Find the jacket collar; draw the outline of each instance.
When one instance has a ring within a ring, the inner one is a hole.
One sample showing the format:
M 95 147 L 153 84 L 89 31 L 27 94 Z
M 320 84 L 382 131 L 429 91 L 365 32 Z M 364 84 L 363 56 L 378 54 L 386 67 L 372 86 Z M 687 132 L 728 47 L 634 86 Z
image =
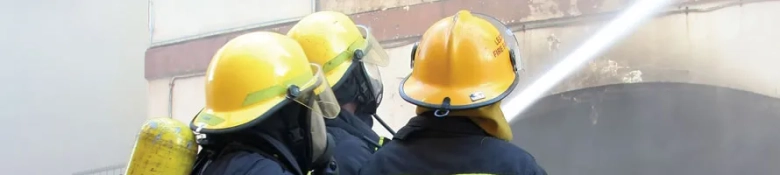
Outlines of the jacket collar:
M 428 136 L 445 137 L 468 136 L 474 135 L 483 136 L 490 136 L 470 119 L 465 117 L 450 116 L 444 117 L 436 117 L 431 114 L 424 113 L 415 117 L 414 117 L 401 129 L 394 135 L 394 139 L 404 140 L 413 136 L 415 137 L 420 136 L 424 137 Z

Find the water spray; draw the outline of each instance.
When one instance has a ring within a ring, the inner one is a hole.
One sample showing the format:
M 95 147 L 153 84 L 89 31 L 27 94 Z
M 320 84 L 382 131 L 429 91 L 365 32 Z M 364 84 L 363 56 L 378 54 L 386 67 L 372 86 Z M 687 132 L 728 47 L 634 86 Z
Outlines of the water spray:
M 520 115 L 557 84 L 609 47 L 629 33 L 643 22 L 659 13 L 671 0 L 639 0 L 629 7 L 625 9 L 622 13 L 591 37 L 581 46 L 554 66 L 535 81 L 525 88 L 516 96 L 507 101 L 503 110 L 508 121 L 512 122 L 518 119 Z

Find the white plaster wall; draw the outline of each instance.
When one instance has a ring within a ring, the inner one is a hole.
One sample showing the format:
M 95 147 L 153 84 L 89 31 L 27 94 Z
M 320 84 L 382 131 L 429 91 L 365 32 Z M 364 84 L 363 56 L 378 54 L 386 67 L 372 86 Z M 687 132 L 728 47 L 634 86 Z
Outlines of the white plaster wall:
M 59 1 L 26 0 L 22 1 L 4 1 L 0 7 L 0 57 L 4 66 L 0 71 L 0 80 L 5 83 L 0 87 L 0 118 L 3 122 L 0 128 L 0 158 L 2 174 L 11 175 L 46 175 L 69 174 L 83 170 L 126 163 L 132 149 L 135 135 L 146 117 L 147 82 L 144 78 L 144 51 L 149 46 L 146 13 L 147 2 L 134 0 L 117 1 L 105 0 L 81 0 Z
M 151 5 L 150 18 L 153 25 L 153 38 L 154 42 L 161 42 L 235 28 L 272 23 L 279 20 L 294 19 L 302 17 L 313 12 L 313 0 L 285 0 L 281 1 L 261 0 L 151 0 Z
M 169 92 L 168 85 L 169 79 L 157 79 L 155 80 L 148 81 L 148 92 L 149 96 L 147 99 L 148 109 L 147 113 L 147 117 L 153 118 L 158 117 L 168 117 L 168 98 Z
M 197 76 L 195 77 L 176 79 L 174 82 L 172 109 L 173 118 L 188 124 L 191 120 L 205 104 L 205 80 L 203 76 Z M 150 91 L 149 106 L 149 117 L 166 117 L 168 116 L 169 86 L 170 79 L 158 79 L 149 82 Z
M 175 81 L 174 91 L 173 106 L 173 118 L 189 123 L 192 119 L 205 105 L 205 77 L 201 76 L 189 78 L 179 79 Z

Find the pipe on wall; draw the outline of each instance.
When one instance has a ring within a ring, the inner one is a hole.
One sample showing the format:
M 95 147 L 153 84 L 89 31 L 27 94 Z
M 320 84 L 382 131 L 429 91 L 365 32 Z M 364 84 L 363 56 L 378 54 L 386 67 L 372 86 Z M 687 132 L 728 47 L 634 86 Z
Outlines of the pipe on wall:
M 311 2 L 312 12 L 310 13 L 313 13 L 318 11 L 319 10 L 318 6 L 319 8 L 319 0 L 311 0 Z
M 152 0 L 148 0 L 148 12 L 147 10 L 148 22 L 149 40 L 149 42 L 150 44 L 154 42 L 153 37 L 154 39 L 154 26 L 155 22 L 154 10 L 154 5 Z
M 187 74 L 189 75 L 176 76 L 172 77 L 169 81 L 169 87 L 168 106 L 168 116 L 169 118 L 173 118 L 173 109 L 172 111 L 173 105 L 174 90 L 175 84 L 176 79 L 189 78 L 200 76 L 204 76 L 205 74 L 205 72 L 201 72 L 203 73 Z

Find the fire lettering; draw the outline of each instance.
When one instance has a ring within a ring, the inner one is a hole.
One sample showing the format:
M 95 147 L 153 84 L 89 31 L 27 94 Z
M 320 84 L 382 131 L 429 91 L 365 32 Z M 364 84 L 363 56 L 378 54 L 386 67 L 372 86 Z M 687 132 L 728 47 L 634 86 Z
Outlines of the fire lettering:
M 505 47 L 503 43 L 503 39 L 500 35 L 495 38 L 494 43 L 498 46 L 493 52 L 493 57 L 496 57 L 504 52 L 504 47 Z
M 493 51 L 493 57 L 496 57 L 504 52 L 504 47 L 505 46 L 501 45 Z
M 494 41 L 495 44 L 498 45 L 502 43 L 503 41 L 503 37 L 502 39 L 501 35 L 500 35 L 496 37 Z

